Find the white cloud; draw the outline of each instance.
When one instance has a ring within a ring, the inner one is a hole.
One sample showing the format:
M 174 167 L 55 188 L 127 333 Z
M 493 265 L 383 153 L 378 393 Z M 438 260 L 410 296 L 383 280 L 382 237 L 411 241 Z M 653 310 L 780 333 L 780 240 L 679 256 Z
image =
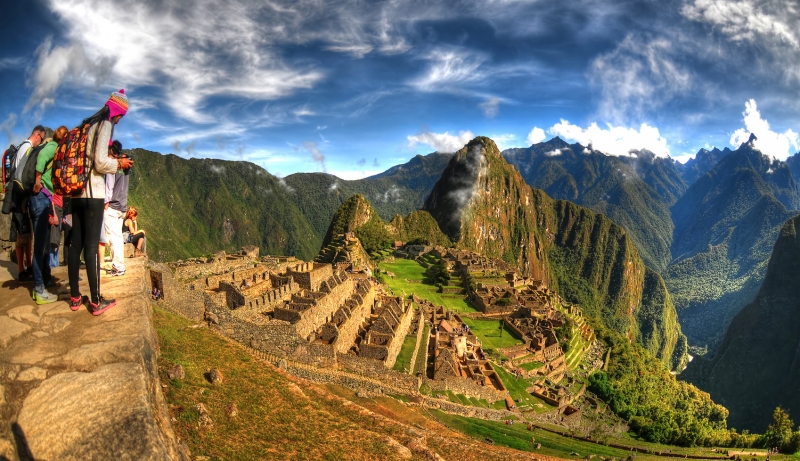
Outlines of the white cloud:
M 494 135 L 489 136 L 496 144 L 499 150 L 504 150 L 512 147 L 516 147 L 515 145 L 517 142 L 516 135 L 512 134 L 498 134 Z
M 743 143 L 748 141 L 751 133 L 755 134 L 756 139 L 754 147 L 764 154 L 779 160 L 784 160 L 794 153 L 790 150 L 793 146 L 795 151 L 800 150 L 800 138 L 797 133 L 789 129 L 783 133 L 779 133 L 772 131 L 767 120 L 762 119 L 755 100 L 751 99 L 745 103 L 745 110 L 742 114 L 745 128 L 740 128 L 735 131 L 730 138 L 731 145 L 737 148 Z
M 310 88 L 324 76 L 321 71 L 307 67 L 292 68 L 273 52 L 275 42 L 286 36 L 280 30 L 294 13 L 272 14 L 272 23 L 261 22 L 265 14 L 258 14 L 262 9 L 242 0 L 221 3 L 210 0 L 202 0 L 189 6 L 178 2 L 143 2 L 128 0 L 110 3 L 100 0 L 50 0 L 49 7 L 61 20 L 69 40 L 66 45 L 53 47 L 48 40 L 40 47 L 38 64 L 30 83 L 34 89 L 27 107 L 44 106 L 50 104 L 57 88 L 70 78 L 76 86 L 94 84 L 113 85 L 113 88 L 157 85 L 162 88 L 164 104 L 181 118 L 194 122 L 215 122 L 216 118 L 207 112 L 206 104 L 209 98 L 223 96 L 255 100 L 272 100 L 291 94 L 299 89 Z M 135 98 L 131 98 L 132 109 L 136 104 Z
M 675 156 L 672 156 L 672 159 L 682 164 L 686 163 L 690 160 L 695 158 L 696 157 L 696 153 L 690 153 L 684 152 L 679 155 Z
M 433 148 L 436 152 L 447 153 L 451 153 L 460 149 L 476 136 L 469 130 L 461 131 L 456 135 L 452 135 L 447 131 L 443 133 L 422 132 L 416 135 L 411 135 L 407 136 L 409 143 L 409 147 L 413 147 L 417 144 L 424 144 Z
M 534 127 L 527 135 L 527 144 L 531 145 L 539 143 L 546 139 L 546 135 L 543 129 L 538 127 Z
M 796 24 L 797 14 L 797 8 L 786 7 L 792 2 L 768 2 L 749 0 L 695 0 L 690 3 L 684 4 L 680 12 L 690 20 L 707 23 L 719 29 L 734 41 L 755 41 L 757 36 L 772 38 L 796 48 L 800 48 Z
M 599 56 L 590 64 L 589 77 L 593 85 L 600 90 L 601 96 L 598 110 L 601 119 L 608 120 L 618 124 L 626 123 L 632 118 L 641 118 L 646 110 L 658 108 L 676 96 L 687 92 L 693 85 L 692 73 L 677 63 L 677 59 L 683 53 L 673 41 L 661 38 L 651 40 L 640 36 L 628 35 L 613 51 Z
M 558 156 L 560 156 L 562 153 L 561 149 L 556 149 L 549 151 L 545 152 L 545 156 L 553 157 Z
M 313 161 L 319 164 L 323 171 L 323 172 L 327 172 L 325 161 L 326 159 L 324 154 L 320 150 L 317 143 L 312 141 L 304 141 L 303 146 L 312 156 Z
M 595 123 L 584 129 L 563 119 L 559 123 L 554 125 L 547 131 L 551 134 L 559 136 L 568 141 L 574 141 L 609 155 L 622 156 L 629 156 L 631 151 L 646 149 L 658 156 L 665 157 L 669 156 L 669 150 L 667 146 L 667 140 L 660 135 L 658 128 L 652 127 L 643 123 L 638 130 L 621 126 L 614 126 L 608 124 L 606 129 L 601 128 Z
M 496 116 L 499 112 L 499 107 L 500 101 L 497 97 L 493 97 L 482 103 L 478 105 L 484 113 L 486 117 L 492 118 Z
M 448 47 L 435 49 L 422 57 L 431 62 L 425 73 L 410 82 L 411 85 L 421 91 L 453 91 L 459 85 L 482 80 L 486 76 L 480 68 L 487 58 L 484 54 L 459 48 Z

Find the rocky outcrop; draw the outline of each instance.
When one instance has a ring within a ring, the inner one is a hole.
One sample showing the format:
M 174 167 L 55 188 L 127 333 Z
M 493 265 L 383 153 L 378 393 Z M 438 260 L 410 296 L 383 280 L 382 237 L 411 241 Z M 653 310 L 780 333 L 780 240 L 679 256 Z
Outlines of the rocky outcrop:
M 75 313 L 68 306 L 68 288 L 58 288 L 61 301 L 37 307 L 29 297 L 29 286 L 20 286 L 13 280 L 5 263 L 0 270 L 0 279 L 5 287 L 3 305 L 0 309 L 0 387 L 5 397 L 0 400 L 0 417 L 11 424 L 0 427 L 0 459 L 129 459 L 144 460 L 187 459 L 174 436 L 161 392 L 157 368 L 158 342 L 151 321 L 151 309 L 146 296 L 145 261 L 141 258 L 128 261 L 126 276 L 112 278 L 102 276 L 101 289 L 104 297 L 117 299 L 118 305 L 96 318 L 83 307 Z M 57 278 L 66 280 L 66 267 L 52 271 Z M 85 282 L 80 289 L 89 292 Z

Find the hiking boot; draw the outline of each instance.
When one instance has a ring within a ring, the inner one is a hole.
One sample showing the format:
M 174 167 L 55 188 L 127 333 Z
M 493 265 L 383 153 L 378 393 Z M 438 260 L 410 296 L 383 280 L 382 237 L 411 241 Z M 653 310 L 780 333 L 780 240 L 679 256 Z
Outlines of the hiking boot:
M 31 274 L 26 271 L 25 272 L 19 273 L 17 280 L 20 284 L 21 283 L 29 282 L 33 280 L 32 274 Z
M 136 249 L 134 253 L 133 257 L 141 257 L 145 256 L 145 253 L 137 249 Z
M 70 307 L 72 311 L 76 311 L 80 309 L 81 305 L 88 304 L 89 301 L 88 296 L 79 296 L 76 298 L 70 298 Z
M 48 292 L 46 289 L 42 288 L 41 292 L 36 290 L 34 290 L 33 294 L 33 298 L 37 305 L 49 304 L 58 300 L 57 296 Z
M 125 274 L 125 270 L 119 270 L 113 267 L 108 271 L 108 274 L 113 277 L 122 276 Z
M 89 308 L 93 316 L 98 316 L 116 305 L 116 300 L 112 299 L 109 300 L 105 299 L 101 296 L 98 303 L 90 303 Z
M 57 284 L 57 279 L 53 276 L 51 275 L 50 277 L 45 279 L 45 286 L 48 287 L 55 287 L 59 284 Z

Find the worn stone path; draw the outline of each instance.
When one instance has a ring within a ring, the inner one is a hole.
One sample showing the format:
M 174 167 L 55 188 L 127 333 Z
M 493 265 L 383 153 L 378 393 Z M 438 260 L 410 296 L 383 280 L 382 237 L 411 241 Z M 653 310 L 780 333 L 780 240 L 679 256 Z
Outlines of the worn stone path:
M 151 319 L 151 310 L 147 296 L 146 259 L 139 258 L 126 260 L 127 272 L 125 276 L 112 278 L 104 274 L 101 279 L 101 292 L 106 298 L 117 298 L 117 305 L 96 318 L 84 307 L 74 313 L 70 308 L 66 266 L 54 269 L 53 273 L 62 287 L 50 290 L 59 295 L 59 301 L 38 307 L 29 296 L 33 283 L 20 284 L 15 281 L 16 264 L 0 259 L 0 422 L 0 460 L 35 459 L 110 459 L 151 460 L 184 459 L 184 455 L 174 437 L 162 395 L 157 370 L 158 343 Z M 81 283 L 81 292 L 88 295 L 88 283 Z

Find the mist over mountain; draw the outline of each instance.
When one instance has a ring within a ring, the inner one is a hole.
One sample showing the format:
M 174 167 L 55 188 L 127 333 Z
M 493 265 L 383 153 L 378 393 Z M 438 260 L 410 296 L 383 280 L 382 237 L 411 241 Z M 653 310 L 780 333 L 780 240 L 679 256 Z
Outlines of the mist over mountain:
M 771 421 L 769 409 L 781 406 L 793 415 L 800 414 L 800 394 L 797 389 L 800 378 L 800 338 L 797 334 L 800 329 L 800 222 L 800 215 L 788 220 L 781 228 L 770 257 L 766 274 L 755 298 L 735 315 L 715 355 L 712 360 L 696 359 L 681 377 L 710 392 L 713 399 L 730 409 L 729 422 L 732 427 L 762 432 Z

